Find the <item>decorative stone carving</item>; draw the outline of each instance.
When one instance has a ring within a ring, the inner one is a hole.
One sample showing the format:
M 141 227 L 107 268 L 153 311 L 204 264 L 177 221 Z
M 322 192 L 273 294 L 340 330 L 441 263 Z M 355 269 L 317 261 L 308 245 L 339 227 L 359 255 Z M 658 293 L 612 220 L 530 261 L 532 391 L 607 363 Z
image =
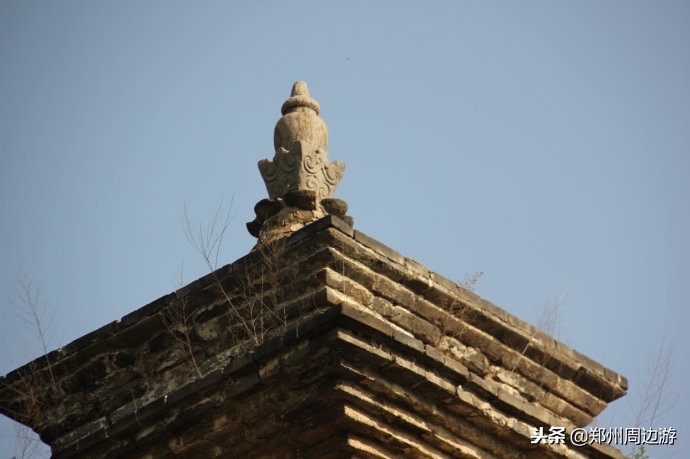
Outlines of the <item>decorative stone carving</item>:
M 306 140 L 296 140 L 291 146 L 289 151 L 282 148 L 277 152 L 272 160 L 263 160 L 259 162 L 259 168 L 267 189 L 270 198 L 275 198 L 283 195 L 289 191 L 308 190 L 314 191 L 318 200 L 326 199 L 331 197 L 344 173 L 345 165 L 339 161 L 329 162 L 326 150 L 321 148 L 316 149 Z
M 259 161 L 258 166 L 270 197 L 259 202 L 255 208 L 256 216 L 254 221 L 247 223 L 247 228 L 250 233 L 259 239 L 257 246 L 284 237 L 301 228 L 329 214 L 337 216 L 351 226 L 353 222 L 352 218 L 346 215 L 347 205 L 343 200 L 331 198 L 345 170 L 345 164 L 339 161 L 329 162 L 327 148 L 328 140 L 328 130 L 324 121 L 318 116 L 320 109 L 319 103 L 310 97 L 306 83 L 300 81 L 294 83 L 290 97 L 283 104 L 281 110 L 282 116 L 277 122 L 274 132 L 274 142 L 275 154 L 273 158 Z
M 317 201 L 331 197 L 345 170 L 345 164 L 339 161 L 329 162 L 327 149 L 328 133 L 326 124 L 318 115 L 320 108 L 318 103 L 310 97 L 306 83 L 297 81 L 293 86 L 291 96 L 283 105 L 281 111 L 283 115 L 277 123 L 274 132 L 275 157 L 271 160 L 267 159 L 259 161 L 259 168 L 267 188 L 269 197 L 273 199 L 283 195 L 288 191 L 305 190 L 315 191 Z

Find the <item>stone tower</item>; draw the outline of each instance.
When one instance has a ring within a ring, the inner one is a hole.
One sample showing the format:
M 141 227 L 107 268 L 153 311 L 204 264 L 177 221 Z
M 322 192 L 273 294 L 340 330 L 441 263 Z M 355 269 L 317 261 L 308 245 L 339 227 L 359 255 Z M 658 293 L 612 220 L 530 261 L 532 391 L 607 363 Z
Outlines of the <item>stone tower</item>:
M 601 458 L 622 457 L 619 451 L 608 445 L 573 446 L 566 435 L 590 423 L 610 402 L 626 393 L 627 380 L 440 275 L 353 228 L 345 202 L 331 197 L 344 171 L 344 164 L 328 161 L 326 126 L 304 83 L 297 82 L 275 128 L 275 157 L 258 163 L 269 194 L 255 206 L 256 219 L 246 225 L 259 242 L 249 254 L 0 378 L 0 412 L 37 430 L 57 458 L 175 457 L 282 458 L 423 458 Z M 552 427 L 563 427 L 566 440 L 533 444 L 535 431 L 549 432 Z

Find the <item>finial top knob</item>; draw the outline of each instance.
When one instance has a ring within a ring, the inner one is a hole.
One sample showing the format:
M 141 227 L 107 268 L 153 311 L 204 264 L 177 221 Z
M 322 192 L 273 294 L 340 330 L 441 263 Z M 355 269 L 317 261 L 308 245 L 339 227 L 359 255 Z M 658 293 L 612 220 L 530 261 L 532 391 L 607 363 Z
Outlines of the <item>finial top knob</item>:
M 308 108 L 313 110 L 318 115 L 320 111 L 320 107 L 317 101 L 310 97 L 307 84 L 303 81 L 298 81 L 293 84 L 291 92 L 291 97 L 285 101 L 281 108 L 281 114 L 284 115 L 293 111 L 299 108 Z
M 274 135 L 274 145 L 276 153 L 282 150 L 290 151 L 295 141 L 305 141 L 317 149 L 326 149 L 328 142 L 328 130 L 324 121 L 318 116 L 320 109 L 319 103 L 310 97 L 306 82 L 298 81 L 293 84 L 291 95 L 283 104 L 281 108 L 282 116 L 275 126 Z

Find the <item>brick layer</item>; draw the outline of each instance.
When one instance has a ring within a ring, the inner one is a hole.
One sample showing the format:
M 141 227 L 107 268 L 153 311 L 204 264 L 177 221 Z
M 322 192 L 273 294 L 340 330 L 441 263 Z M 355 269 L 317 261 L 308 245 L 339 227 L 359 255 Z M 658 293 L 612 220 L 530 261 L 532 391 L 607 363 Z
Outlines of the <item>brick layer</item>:
M 565 426 L 568 430 L 587 424 L 612 400 L 626 393 L 627 380 L 448 280 L 329 216 L 258 252 L 254 252 L 1 378 L 0 383 L 0 411 L 35 428 L 57 457 L 531 457 L 622 457 L 615 449 L 603 447 L 573 448 L 566 445 L 530 445 L 532 427 Z

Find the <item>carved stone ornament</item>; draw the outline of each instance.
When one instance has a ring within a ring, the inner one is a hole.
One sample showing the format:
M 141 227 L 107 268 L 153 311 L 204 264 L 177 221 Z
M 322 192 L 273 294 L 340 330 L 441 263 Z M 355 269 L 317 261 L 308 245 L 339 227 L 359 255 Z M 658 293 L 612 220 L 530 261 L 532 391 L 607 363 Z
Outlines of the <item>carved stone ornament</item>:
M 330 198 L 335 190 L 345 170 L 345 164 L 339 161 L 329 162 L 327 149 L 328 133 L 326 124 L 318 115 L 320 108 L 318 103 L 310 97 L 306 83 L 297 81 L 293 86 L 291 96 L 283 105 L 281 111 L 283 115 L 277 123 L 274 132 L 275 157 L 271 160 L 267 159 L 259 161 L 259 168 L 271 200 L 291 191 L 311 190 L 315 192 L 317 201 Z
M 284 102 L 281 109 L 282 116 L 276 124 L 274 132 L 274 142 L 275 154 L 273 158 L 259 161 L 258 166 L 270 198 L 261 200 L 255 207 L 256 219 L 246 224 L 248 231 L 259 240 L 255 249 L 267 243 L 282 238 L 327 215 L 334 215 L 352 227 L 353 221 L 347 214 L 347 203 L 332 196 L 345 170 L 345 164 L 339 161 L 329 162 L 327 149 L 328 139 L 328 130 L 324 121 L 318 116 L 320 109 L 319 104 L 310 97 L 306 83 L 300 81 L 293 84 L 291 97 Z

